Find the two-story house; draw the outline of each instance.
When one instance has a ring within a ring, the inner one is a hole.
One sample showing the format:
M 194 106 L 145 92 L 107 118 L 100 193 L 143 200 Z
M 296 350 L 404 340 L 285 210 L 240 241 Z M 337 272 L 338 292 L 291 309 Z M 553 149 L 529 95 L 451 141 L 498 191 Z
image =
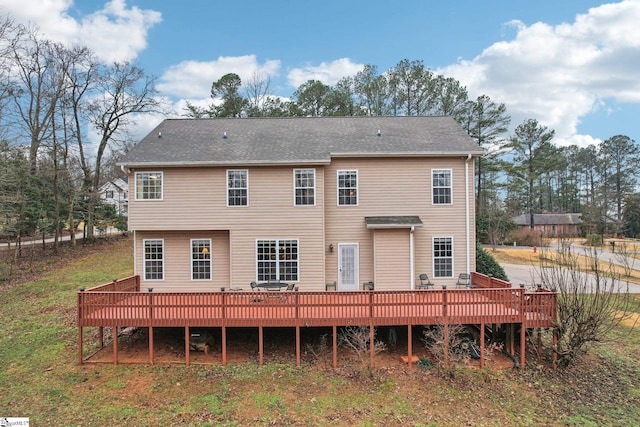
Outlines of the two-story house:
M 107 182 L 99 187 L 98 192 L 103 203 L 113 206 L 115 211 L 116 215 L 124 216 L 128 216 L 128 184 L 126 179 L 118 178 Z
M 224 287 L 249 289 L 249 282 L 275 280 L 293 283 L 301 290 L 359 290 L 365 282 L 374 282 L 376 290 L 413 290 L 419 274 L 426 273 L 436 285 L 453 285 L 459 274 L 475 270 L 474 159 L 484 153 L 451 117 L 330 117 L 322 118 L 166 119 L 136 145 L 121 163 L 129 176 L 129 229 L 134 233 L 134 271 L 141 276 L 141 287 L 162 291 L 217 291 Z

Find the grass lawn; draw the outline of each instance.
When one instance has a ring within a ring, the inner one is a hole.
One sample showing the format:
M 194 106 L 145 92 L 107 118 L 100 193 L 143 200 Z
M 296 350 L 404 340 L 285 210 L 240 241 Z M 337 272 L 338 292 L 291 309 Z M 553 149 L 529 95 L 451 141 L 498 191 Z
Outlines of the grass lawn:
M 560 425 L 565 426 L 640 425 L 640 331 L 623 325 L 611 335 L 612 342 L 598 345 L 574 367 L 564 370 L 550 371 L 546 358 L 539 360 L 528 354 L 528 370 L 476 370 L 460 367 L 448 371 L 409 369 L 401 365 L 374 368 L 370 373 L 344 366 L 337 370 L 327 369 L 324 364 L 305 363 L 297 368 L 294 359 L 259 366 L 255 361 L 227 366 L 77 365 L 76 290 L 103 283 L 132 273 L 132 240 L 111 240 L 85 251 L 86 255 L 59 259 L 57 267 L 18 283 L 0 283 L 0 417 L 29 417 L 32 425 L 72 425 L 77 426 L 256 425 L 457 426 L 461 425 L 512 426 Z

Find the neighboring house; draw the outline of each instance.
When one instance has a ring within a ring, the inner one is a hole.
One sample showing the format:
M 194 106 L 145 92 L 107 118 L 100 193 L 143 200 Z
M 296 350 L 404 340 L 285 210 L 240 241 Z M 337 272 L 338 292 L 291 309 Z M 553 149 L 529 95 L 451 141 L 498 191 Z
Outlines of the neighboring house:
M 104 184 L 99 188 L 99 192 L 102 202 L 113 206 L 117 215 L 126 216 L 128 215 L 128 184 L 126 176 L 124 179 L 120 178 L 116 178 L 115 180 L 109 181 Z
M 328 283 L 338 290 L 361 290 L 365 282 L 373 281 L 377 290 L 414 289 L 419 273 L 427 273 L 436 285 L 454 285 L 459 274 L 475 271 L 474 159 L 484 153 L 451 117 L 330 117 L 324 118 L 166 119 L 134 147 L 120 164 L 128 171 L 130 194 L 128 226 L 134 234 L 134 271 L 142 277 L 141 289 L 152 288 L 158 291 L 217 291 L 224 287 L 249 289 L 249 283 L 276 280 L 297 284 L 300 290 L 324 290 Z
M 553 214 L 549 213 L 547 214 L 534 214 L 534 229 L 547 236 L 577 237 L 579 234 L 579 228 L 582 222 L 580 213 L 575 213 Z M 522 228 L 530 228 L 531 223 L 529 214 L 522 214 L 512 219 L 516 226 Z

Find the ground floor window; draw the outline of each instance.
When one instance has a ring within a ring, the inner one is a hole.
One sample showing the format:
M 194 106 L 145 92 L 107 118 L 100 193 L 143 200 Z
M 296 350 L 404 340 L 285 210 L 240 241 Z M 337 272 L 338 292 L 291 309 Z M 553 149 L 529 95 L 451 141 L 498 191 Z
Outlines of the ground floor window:
M 298 244 L 298 240 L 295 239 L 291 240 L 258 240 L 256 245 L 257 277 L 257 281 L 271 281 L 275 280 L 288 281 L 298 281 L 299 269 Z
M 433 237 L 433 265 L 434 277 L 453 277 L 453 237 Z
M 164 260 L 164 241 L 161 239 L 152 240 L 143 240 L 144 252 L 144 274 L 145 280 L 163 280 Z
M 191 268 L 192 272 L 192 280 L 211 280 L 212 276 L 211 245 L 211 239 L 191 239 L 191 254 L 192 264 Z

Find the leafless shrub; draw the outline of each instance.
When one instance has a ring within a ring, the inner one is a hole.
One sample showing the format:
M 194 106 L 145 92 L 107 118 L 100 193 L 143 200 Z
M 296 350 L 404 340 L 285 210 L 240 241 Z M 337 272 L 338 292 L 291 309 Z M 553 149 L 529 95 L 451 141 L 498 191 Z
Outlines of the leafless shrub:
M 463 344 L 467 339 L 465 336 L 466 328 L 462 325 L 453 324 L 455 325 L 448 325 L 448 333 L 445 334 L 445 325 L 437 325 L 426 328 L 423 332 L 423 341 L 426 347 L 435 359 L 439 368 L 447 368 L 450 361 L 457 362 L 468 363 L 470 358 L 469 351 Z
M 558 343 L 554 350 L 558 357 L 558 363 L 562 366 L 569 366 L 575 358 L 585 353 L 591 343 L 605 341 L 610 333 L 631 310 L 628 282 L 623 282 L 612 261 L 606 262 L 601 259 L 601 253 L 592 248 L 585 251 L 588 261 L 586 267 L 575 252 L 561 251 L 556 255 L 549 254 L 541 259 L 540 277 L 542 286 L 558 293 L 558 307 L 556 325 L 558 332 Z
M 323 334 L 319 336 L 319 341 L 316 343 L 306 343 L 305 348 L 306 352 L 311 355 L 313 359 L 317 362 L 326 363 L 331 352 L 328 343 L 328 334 Z
M 349 326 L 342 329 L 337 336 L 339 345 L 348 349 L 354 354 L 359 362 L 362 369 L 370 370 L 372 368 L 370 362 L 370 350 L 371 332 L 369 326 Z M 383 342 L 375 339 L 376 331 L 374 327 L 373 334 L 374 343 L 373 347 L 374 355 L 386 350 L 387 348 Z

